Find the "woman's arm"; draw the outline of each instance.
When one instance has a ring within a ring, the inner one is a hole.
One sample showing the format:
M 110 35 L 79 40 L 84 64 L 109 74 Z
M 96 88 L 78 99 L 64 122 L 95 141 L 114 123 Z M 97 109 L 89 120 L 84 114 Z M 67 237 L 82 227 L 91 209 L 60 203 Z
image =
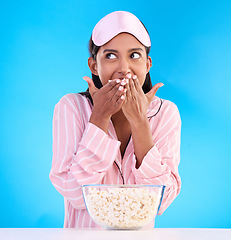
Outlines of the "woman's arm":
M 161 214 L 171 203 L 179 193 L 181 185 L 181 181 L 178 172 L 178 166 L 180 159 L 180 144 L 181 122 L 179 113 L 177 107 L 172 103 L 168 101 L 164 101 L 161 111 L 149 122 L 147 118 L 147 108 L 161 84 L 156 84 L 149 93 L 144 94 L 137 78 L 133 79 L 130 79 L 127 89 L 127 96 L 122 109 L 131 126 L 134 150 L 133 161 L 135 163 L 132 170 L 136 184 L 146 184 L 165 185 L 166 187 L 161 207 L 159 213 Z M 153 127 L 154 123 L 155 118 L 155 122 L 159 121 L 159 127 Z
M 166 208 L 170 205 L 179 193 L 181 186 L 181 180 L 178 171 L 178 167 L 180 160 L 180 147 L 181 125 L 181 121 L 178 109 L 177 109 L 176 105 L 168 101 L 164 100 L 164 102 L 161 110 L 155 118 L 156 118 L 154 122 L 154 118 L 150 120 L 150 126 L 152 130 L 152 136 L 154 141 L 154 145 L 148 152 L 143 159 L 141 164 L 138 169 L 134 166 L 132 170 L 135 180 L 137 184 L 145 184 L 164 185 L 166 186 L 164 195 L 159 213 L 162 214 Z M 158 124 L 153 124 L 156 120 Z
M 81 109 L 78 109 L 77 105 L 82 106 L 85 104 L 82 97 L 77 98 L 78 104 L 73 101 L 73 94 L 62 98 L 60 102 L 56 106 L 54 111 L 53 126 L 53 153 L 52 166 L 50 174 L 50 180 L 58 191 L 73 204 L 74 207 L 79 208 L 85 208 L 82 195 L 81 185 L 86 184 L 101 183 L 108 170 L 110 169 L 115 159 L 120 146 L 120 142 L 111 138 L 103 131 L 93 124 L 87 122 L 87 119 L 83 119 L 80 113 Z M 89 116 L 83 116 L 86 118 Z
M 136 167 L 138 168 L 141 164 L 144 157 L 147 153 L 154 145 L 154 141 L 153 141 L 149 122 L 147 118 L 147 110 L 150 103 L 154 97 L 157 90 L 164 84 L 160 83 L 156 84 L 149 93 L 145 94 L 144 93 L 136 76 L 132 76 L 134 77 L 129 79 L 129 84 L 126 85 L 127 92 L 126 93 L 126 98 L 122 107 L 122 109 L 126 117 L 130 124 L 132 137 L 136 159 Z
M 154 140 L 153 142 L 151 131 L 149 122 L 147 118 L 147 116 L 146 115 L 144 119 L 140 119 L 139 124 L 131 124 L 132 139 L 133 141 L 134 150 L 136 158 L 136 168 L 140 168 L 139 167 L 141 164 L 143 159 L 148 152 L 154 145 Z

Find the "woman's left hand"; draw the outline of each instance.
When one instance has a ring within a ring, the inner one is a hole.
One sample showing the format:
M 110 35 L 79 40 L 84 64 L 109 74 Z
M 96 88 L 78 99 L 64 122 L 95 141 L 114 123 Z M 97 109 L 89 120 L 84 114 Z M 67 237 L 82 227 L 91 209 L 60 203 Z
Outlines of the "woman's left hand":
M 124 103 L 122 107 L 122 110 L 124 114 L 128 120 L 130 124 L 136 124 L 140 122 L 145 118 L 147 118 L 146 116 L 148 107 L 150 103 L 153 99 L 158 89 L 163 86 L 163 83 L 159 83 L 155 84 L 151 90 L 148 93 L 144 94 L 143 90 L 136 75 L 132 77 L 129 76 L 129 73 L 127 77 L 129 79 L 129 83 L 126 86 L 127 89 L 126 96 Z

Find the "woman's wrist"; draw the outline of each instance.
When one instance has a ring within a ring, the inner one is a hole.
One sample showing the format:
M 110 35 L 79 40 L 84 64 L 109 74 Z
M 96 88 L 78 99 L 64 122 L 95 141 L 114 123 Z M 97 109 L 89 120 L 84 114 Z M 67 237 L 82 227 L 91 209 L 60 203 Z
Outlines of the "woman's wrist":
M 137 130 L 135 129 L 139 129 L 145 127 L 146 129 L 146 127 L 150 128 L 150 125 L 148 119 L 146 115 L 142 116 L 141 116 L 134 118 L 133 117 L 131 121 L 129 121 L 131 128 L 132 129 Z
M 101 129 L 106 133 L 108 133 L 108 128 L 110 120 L 110 116 L 106 117 L 102 115 L 102 114 L 95 110 L 95 112 L 93 109 L 93 111 L 90 118 L 89 122 L 95 125 Z

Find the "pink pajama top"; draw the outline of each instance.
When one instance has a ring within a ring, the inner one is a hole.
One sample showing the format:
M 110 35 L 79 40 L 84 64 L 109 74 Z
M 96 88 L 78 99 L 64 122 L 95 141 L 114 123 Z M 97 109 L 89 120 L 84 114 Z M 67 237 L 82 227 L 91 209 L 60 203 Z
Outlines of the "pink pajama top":
M 69 228 L 100 228 L 97 224 L 92 221 L 86 209 L 82 194 L 81 185 L 86 184 L 123 184 L 123 179 L 125 184 L 143 184 L 166 185 L 165 191 L 161 206 L 159 210 L 159 216 L 169 206 L 180 192 L 181 182 L 178 171 L 178 167 L 180 160 L 180 141 L 181 121 L 178 109 L 175 104 L 167 100 L 162 100 L 156 96 L 150 104 L 147 112 L 147 116 L 149 120 L 152 134 L 155 145 L 149 151 L 143 159 L 142 163 L 138 169 L 136 169 L 136 158 L 134 154 L 133 142 L 131 137 L 122 160 L 120 149 L 120 143 L 117 138 L 112 122 L 109 125 L 108 134 L 93 124 L 89 123 L 89 119 L 91 115 L 93 107 L 89 99 L 79 94 L 66 94 L 55 106 L 53 121 L 53 152 L 52 167 L 50 173 L 50 179 L 57 191 L 63 195 L 65 204 L 65 214 L 64 227 Z

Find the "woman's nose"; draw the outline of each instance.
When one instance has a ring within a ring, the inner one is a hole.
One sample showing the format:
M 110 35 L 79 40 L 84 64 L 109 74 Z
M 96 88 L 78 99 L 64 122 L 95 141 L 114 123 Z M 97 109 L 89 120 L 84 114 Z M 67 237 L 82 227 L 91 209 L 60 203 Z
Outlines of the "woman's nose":
M 125 59 L 120 59 L 118 68 L 118 72 L 125 76 L 126 74 L 131 72 L 130 67 L 129 61 L 128 60 L 124 58 Z

